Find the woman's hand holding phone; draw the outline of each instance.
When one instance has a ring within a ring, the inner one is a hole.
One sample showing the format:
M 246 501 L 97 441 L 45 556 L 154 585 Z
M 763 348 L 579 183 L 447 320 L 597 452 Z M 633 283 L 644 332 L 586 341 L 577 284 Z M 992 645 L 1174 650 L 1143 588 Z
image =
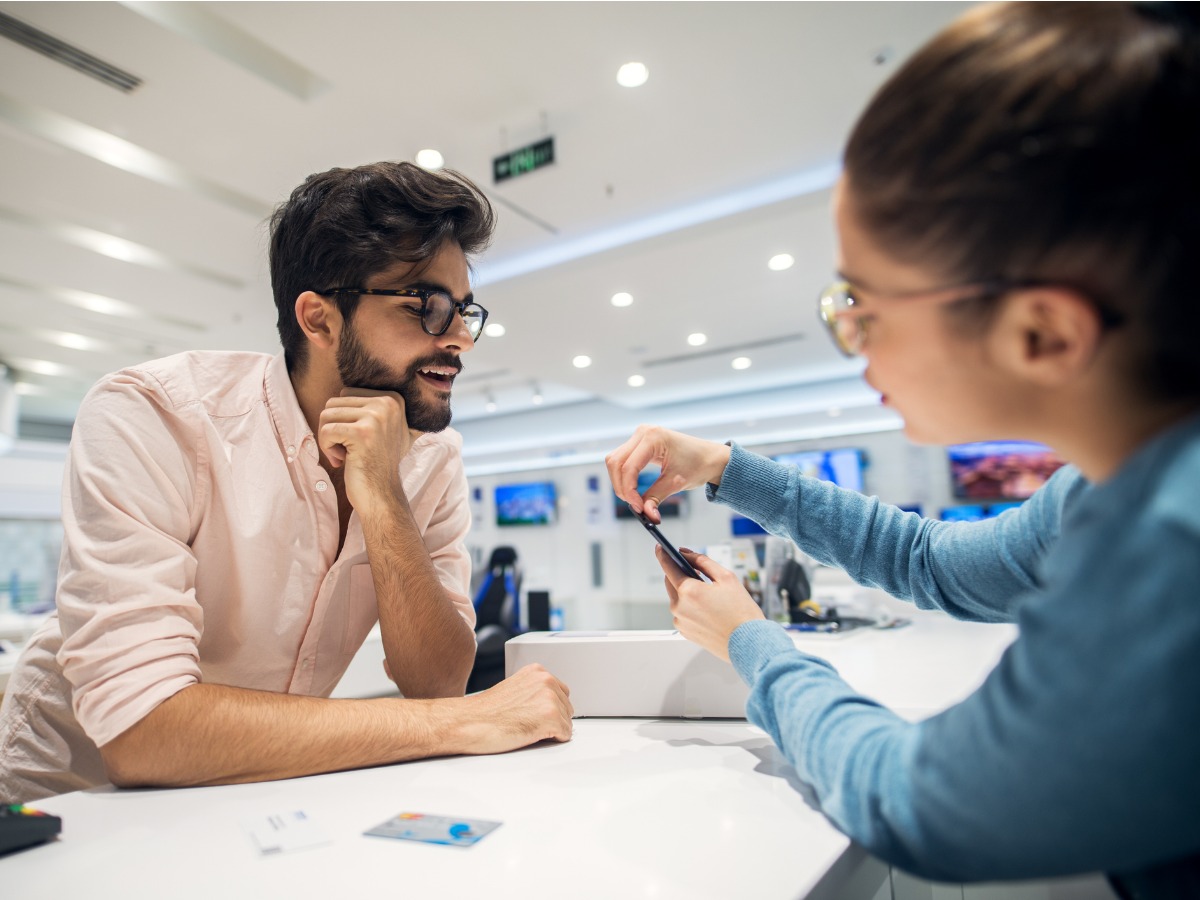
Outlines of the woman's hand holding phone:
M 718 484 L 729 460 L 730 448 L 726 445 L 704 440 L 656 426 L 639 426 L 629 440 L 608 455 L 605 461 L 615 493 L 631 507 L 636 514 L 645 514 L 654 525 L 661 521 L 657 504 L 674 493 L 695 488 L 707 483 Z M 644 496 L 637 493 L 637 476 L 645 467 L 657 464 L 661 469 L 660 476 L 646 491 Z
M 706 581 L 687 575 L 667 554 L 663 546 L 654 548 L 664 574 L 674 625 L 684 637 L 721 659 L 729 661 L 728 644 L 733 631 L 745 622 L 765 618 L 762 611 L 735 574 L 704 555 L 681 547 L 678 552 Z
M 658 542 L 655 554 L 663 570 L 675 627 L 687 638 L 719 658 L 728 661 L 728 641 L 734 630 L 745 622 L 766 617 L 736 575 L 705 556 L 680 547 L 677 551 L 655 526 L 661 521 L 657 503 L 674 493 L 709 484 L 719 484 L 730 457 L 730 447 L 654 426 L 639 426 L 630 439 L 607 456 L 605 461 L 616 495 L 627 503 Z M 660 477 L 640 496 L 637 491 L 637 476 L 645 467 L 656 464 L 661 468 Z

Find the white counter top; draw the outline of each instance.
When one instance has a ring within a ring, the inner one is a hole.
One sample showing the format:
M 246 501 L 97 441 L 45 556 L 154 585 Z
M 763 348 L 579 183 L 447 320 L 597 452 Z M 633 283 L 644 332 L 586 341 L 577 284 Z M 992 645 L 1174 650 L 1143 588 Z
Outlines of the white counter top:
M 453 898 L 653 898 L 657 900 L 723 900 L 738 896 L 767 900 L 805 896 L 839 860 L 864 863 L 868 858 L 805 803 L 792 771 L 764 734 L 746 723 L 608 719 L 577 721 L 574 740 L 496 756 L 442 759 L 272 783 L 178 790 L 132 791 L 99 790 L 63 795 L 33 805 L 65 819 L 61 840 L 0 859 L 0 883 L 19 885 L 21 898 L 295 898 L 397 896 Z M 472 847 L 460 848 L 367 837 L 362 832 L 403 811 L 499 820 L 505 824 Z M 259 856 L 240 820 L 301 809 L 333 838 L 330 844 L 275 856 Z
M 93 790 L 39 801 L 34 806 L 65 819 L 61 840 L 0 858 L 0 884 L 19 885 L 22 898 L 218 898 L 402 896 L 531 900 L 542 898 L 653 898 L 659 900 L 838 897 L 849 879 L 880 885 L 887 869 L 851 843 L 806 803 L 804 787 L 764 733 L 741 720 L 580 719 L 571 743 L 541 745 L 501 756 L 438 759 L 281 782 L 180 790 Z M 936 614 L 918 614 L 909 628 L 836 637 L 797 635 L 797 645 L 830 659 L 854 686 L 912 718 L 924 717 L 965 696 L 983 679 L 1016 632 L 1011 627 L 967 625 Z M 504 825 L 468 849 L 362 836 L 364 831 L 403 811 L 502 821 Z M 333 839 L 328 845 L 267 857 L 260 857 L 241 821 L 301 809 Z

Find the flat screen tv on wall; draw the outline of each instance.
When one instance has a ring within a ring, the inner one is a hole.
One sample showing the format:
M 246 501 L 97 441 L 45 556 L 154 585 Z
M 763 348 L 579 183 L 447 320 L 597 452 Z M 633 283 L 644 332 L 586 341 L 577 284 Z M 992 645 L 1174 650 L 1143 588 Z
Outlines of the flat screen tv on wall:
M 953 445 L 947 448 L 954 496 L 963 499 L 1025 499 L 1032 495 L 1064 462 L 1049 448 L 1038 443 L 1014 441 L 995 441 Z
M 850 448 L 820 451 L 808 451 L 780 454 L 771 457 L 777 462 L 798 467 L 805 475 L 833 482 L 839 486 L 861 492 L 863 491 L 863 478 L 864 460 L 861 450 Z
M 672 495 L 659 504 L 659 511 L 662 518 L 680 517 L 683 511 L 686 495 L 679 493 Z M 649 489 L 658 478 L 660 473 L 656 468 L 640 472 L 637 481 L 637 492 L 642 495 Z M 629 506 L 613 493 L 615 518 L 635 518 Z
M 496 486 L 494 492 L 497 526 L 523 525 L 546 525 L 554 523 L 556 514 L 556 488 L 553 482 L 531 482 Z

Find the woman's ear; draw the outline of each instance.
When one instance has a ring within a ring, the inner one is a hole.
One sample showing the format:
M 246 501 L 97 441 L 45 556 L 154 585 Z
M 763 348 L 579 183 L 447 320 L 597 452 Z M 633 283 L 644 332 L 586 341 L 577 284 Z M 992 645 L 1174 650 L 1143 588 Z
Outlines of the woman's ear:
M 335 346 L 341 323 L 341 317 L 335 304 L 329 298 L 310 291 L 305 291 L 298 296 L 295 305 L 295 313 L 298 324 L 309 341 L 321 349 L 329 349 Z
M 1048 286 L 1017 290 L 1009 295 L 998 312 L 988 341 L 993 358 L 1015 375 L 1041 387 L 1050 388 L 1065 386 L 1081 375 L 1090 367 L 1099 345 L 1103 327 L 1098 310 L 1085 297 L 1070 289 Z

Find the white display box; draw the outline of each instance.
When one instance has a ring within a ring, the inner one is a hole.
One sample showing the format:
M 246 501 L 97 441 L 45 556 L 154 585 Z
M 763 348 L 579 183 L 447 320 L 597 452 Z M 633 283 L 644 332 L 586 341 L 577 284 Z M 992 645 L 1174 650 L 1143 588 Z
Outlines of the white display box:
M 524 633 L 506 643 L 506 677 L 529 663 L 539 663 L 568 686 L 576 717 L 744 718 L 749 690 L 729 663 L 720 660 L 671 629 L 646 631 L 576 631 Z

